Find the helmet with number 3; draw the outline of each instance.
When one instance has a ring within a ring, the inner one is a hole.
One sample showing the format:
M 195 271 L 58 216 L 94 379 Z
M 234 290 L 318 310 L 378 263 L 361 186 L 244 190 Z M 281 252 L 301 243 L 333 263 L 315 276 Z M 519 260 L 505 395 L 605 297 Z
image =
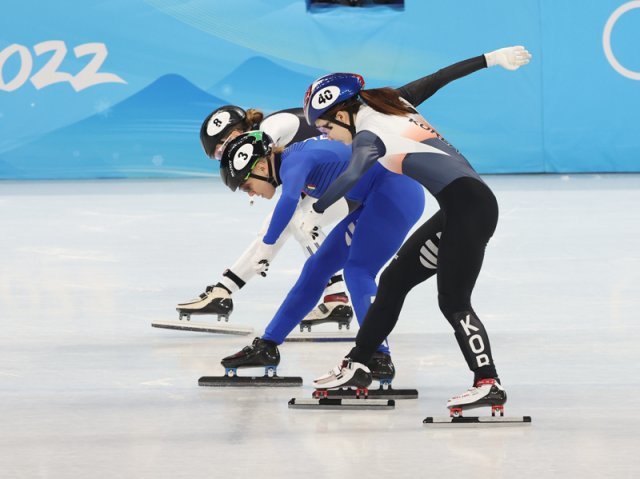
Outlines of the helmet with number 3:
M 200 131 L 200 135 L 201 143 L 205 152 L 209 158 L 219 160 L 220 158 L 216 156 L 216 148 L 235 128 L 242 128 L 246 118 L 246 113 L 242 108 L 231 105 L 227 105 L 217 109 L 207 116 L 202 125 Z
M 220 161 L 220 174 L 224 184 L 234 191 L 246 181 L 251 175 L 261 179 L 266 179 L 251 173 L 259 159 L 269 156 L 272 150 L 273 142 L 270 136 L 261 131 L 251 131 L 242 134 L 234 138 L 227 141 L 223 147 L 222 157 Z
M 318 79 L 311 84 L 307 90 L 304 100 L 304 114 L 309 125 L 314 126 L 316 120 L 326 113 L 330 109 L 336 105 L 358 95 L 364 86 L 365 82 L 362 76 L 354 73 L 333 73 L 325 76 Z

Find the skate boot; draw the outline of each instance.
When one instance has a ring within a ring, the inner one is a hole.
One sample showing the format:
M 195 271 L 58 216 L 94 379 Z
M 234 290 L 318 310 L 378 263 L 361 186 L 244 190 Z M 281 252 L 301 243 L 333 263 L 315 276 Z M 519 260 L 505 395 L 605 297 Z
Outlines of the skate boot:
M 372 381 L 371 372 L 368 367 L 360 363 L 354 362 L 349 358 L 345 358 L 340 365 L 332 369 L 329 373 L 314 380 L 313 383 L 317 390 L 314 394 L 315 398 L 327 397 L 327 389 L 354 387 L 356 388 L 356 397 L 364 396 L 366 398 L 368 394 L 368 387 Z
M 390 386 L 392 381 L 395 376 L 395 368 L 390 355 L 380 352 L 376 352 L 372 357 L 367 364 L 367 366 L 371 372 L 372 379 L 379 381 L 382 386 Z
M 191 315 L 216 314 L 219 322 L 223 317 L 226 322 L 233 310 L 233 302 L 231 296 L 227 290 L 223 288 L 211 285 L 206 288 L 205 292 L 199 295 L 199 297 L 184 303 L 178 304 L 176 309 L 180 315 L 180 320 L 184 319 L 189 320 Z
M 236 376 L 238 368 L 255 368 L 264 367 L 265 376 L 275 376 L 277 367 L 280 362 L 280 354 L 276 345 L 270 341 L 266 341 L 261 338 L 255 338 L 250 346 L 246 346 L 236 353 L 226 357 L 221 362 L 224 367 L 226 376 Z
M 368 387 L 372 381 L 371 373 L 365 365 L 345 357 L 340 365 L 332 369 L 329 373 L 314 380 L 313 384 L 316 389 L 312 395 L 312 399 L 302 398 L 292 398 L 289 402 L 289 408 L 322 409 L 392 409 L 396 406 L 394 399 L 373 399 L 369 397 Z M 350 391 L 350 395 L 333 396 L 329 393 L 341 392 Z
M 302 386 L 302 377 L 282 377 L 277 375 L 277 367 L 280 361 L 280 355 L 276 344 L 256 337 L 251 345 L 232 355 L 224 358 L 221 363 L 225 368 L 225 376 L 204 376 L 199 379 L 199 386 L 220 387 L 294 387 Z M 237 368 L 252 368 L 255 367 L 265 367 L 265 376 L 237 376 Z
M 492 416 L 498 415 L 504 416 L 504 405 L 507 400 L 507 396 L 506 392 L 499 382 L 495 379 L 481 379 L 475 383 L 475 385 L 462 394 L 449 399 L 446 406 L 449 408 L 451 417 L 461 417 L 464 410 L 477 408 L 486 406 L 490 406 L 492 411 Z
M 310 312 L 300 323 L 300 331 L 304 332 L 305 327 L 310 333 L 312 326 L 329 322 L 334 322 L 338 323 L 338 329 L 342 330 L 343 326 L 348 330 L 353 316 L 353 310 L 349 303 L 349 297 L 344 293 L 339 293 L 325 296 L 323 302 Z

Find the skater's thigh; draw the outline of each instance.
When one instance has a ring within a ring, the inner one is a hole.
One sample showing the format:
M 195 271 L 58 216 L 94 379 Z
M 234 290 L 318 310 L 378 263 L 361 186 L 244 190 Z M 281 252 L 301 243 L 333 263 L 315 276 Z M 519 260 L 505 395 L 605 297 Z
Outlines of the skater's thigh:
M 470 307 L 471 295 L 482 267 L 487 242 L 478 236 L 467 235 L 465 231 L 448 225 L 442 235 L 440 249 L 440 263 L 438 269 L 438 290 L 441 303 L 449 305 L 454 309 L 462 309 Z
M 444 213 L 439 209 L 433 216 L 410 235 L 399 249 L 394 259 L 389 265 L 384 273 L 389 281 L 406 283 L 410 288 L 426 280 L 437 273 L 439 265 L 439 254 L 440 240 L 444 225 Z
M 347 262 L 348 266 L 363 268 L 375 276 L 378 272 L 400 247 L 405 237 L 413 225 L 415 220 L 410 214 L 408 218 L 397 205 L 388 202 L 386 198 L 381 196 L 369 200 L 362 208 L 362 212 L 355 226 L 349 258 Z

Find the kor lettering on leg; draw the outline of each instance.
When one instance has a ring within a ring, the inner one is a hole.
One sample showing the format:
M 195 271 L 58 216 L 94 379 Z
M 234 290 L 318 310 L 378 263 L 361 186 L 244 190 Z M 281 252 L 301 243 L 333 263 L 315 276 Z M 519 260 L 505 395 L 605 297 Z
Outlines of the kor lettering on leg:
M 462 318 L 459 322 L 463 329 L 468 340 L 468 343 L 475 356 L 477 367 L 485 366 L 490 364 L 489 356 L 485 353 L 485 346 L 481 335 L 477 333 L 481 329 L 471 323 L 471 314 L 466 314 L 463 320 Z

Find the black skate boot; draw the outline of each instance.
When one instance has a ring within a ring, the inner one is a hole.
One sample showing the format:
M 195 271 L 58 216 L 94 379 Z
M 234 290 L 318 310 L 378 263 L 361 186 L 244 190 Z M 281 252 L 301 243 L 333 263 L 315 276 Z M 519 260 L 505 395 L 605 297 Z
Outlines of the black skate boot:
M 380 381 L 381 385 L 390 385 L 395 375 L 395 368 L 390 355 L 380 352 L 376 352 L 366 366 L 370 369 L 373 379 Z
M 331 322 L 336 322 L 340 331 L 344 326 L 347 331 L 350 327 L 350 323 L 353 317 L 353 310 L 349 302 L 348 296 L 344 293 L 339 293 L 325 296 L 322 303 L 312 310 L 300 323 L 300 331 L 304 332 L 305 327 L 310 333 L 313 326 L 324 323 Z
M 276 344 L 256 337 L 251 345 L 232 355 L 224 358 L 221 363 L 225 368 L 225 376 L 206 376 L 199 379 L 199 386 L 228 387 L 240 387 L 244 386 L 255 387 L 259 386 L 276 387 L 302 386 L 302 377 L 282 377 L 277 375 L 277 367 L 280 361 L 280 355 Z M 247 377 L 237 376 L 237 368 L 252 368 L 254 367 L 265 367 L 265 374 L 261 377 Z
M 227 290 L 221 287 L 211 285 L 206 288 L 205 292 L 199 295 L 199 297 L 185 303 L 178 304 L 176 309 L 180 315 L 180 320 L 184 319 L 189 320 L 191 315 L 216 314 L 219 322 L 223 317 L 227 322 L 233 310 L 233 302 L 231 296 Z
M 255 338 L 251 346 L 244 347 L 241 351 L 222 359 L 221 364 L 227 369 L 231 369 L 255 367 L 273 367 L 274 373 L 276 367 L 280 361 L 280 357 L 277 345 L 269 341 L 262 340 L 261 338 Z

